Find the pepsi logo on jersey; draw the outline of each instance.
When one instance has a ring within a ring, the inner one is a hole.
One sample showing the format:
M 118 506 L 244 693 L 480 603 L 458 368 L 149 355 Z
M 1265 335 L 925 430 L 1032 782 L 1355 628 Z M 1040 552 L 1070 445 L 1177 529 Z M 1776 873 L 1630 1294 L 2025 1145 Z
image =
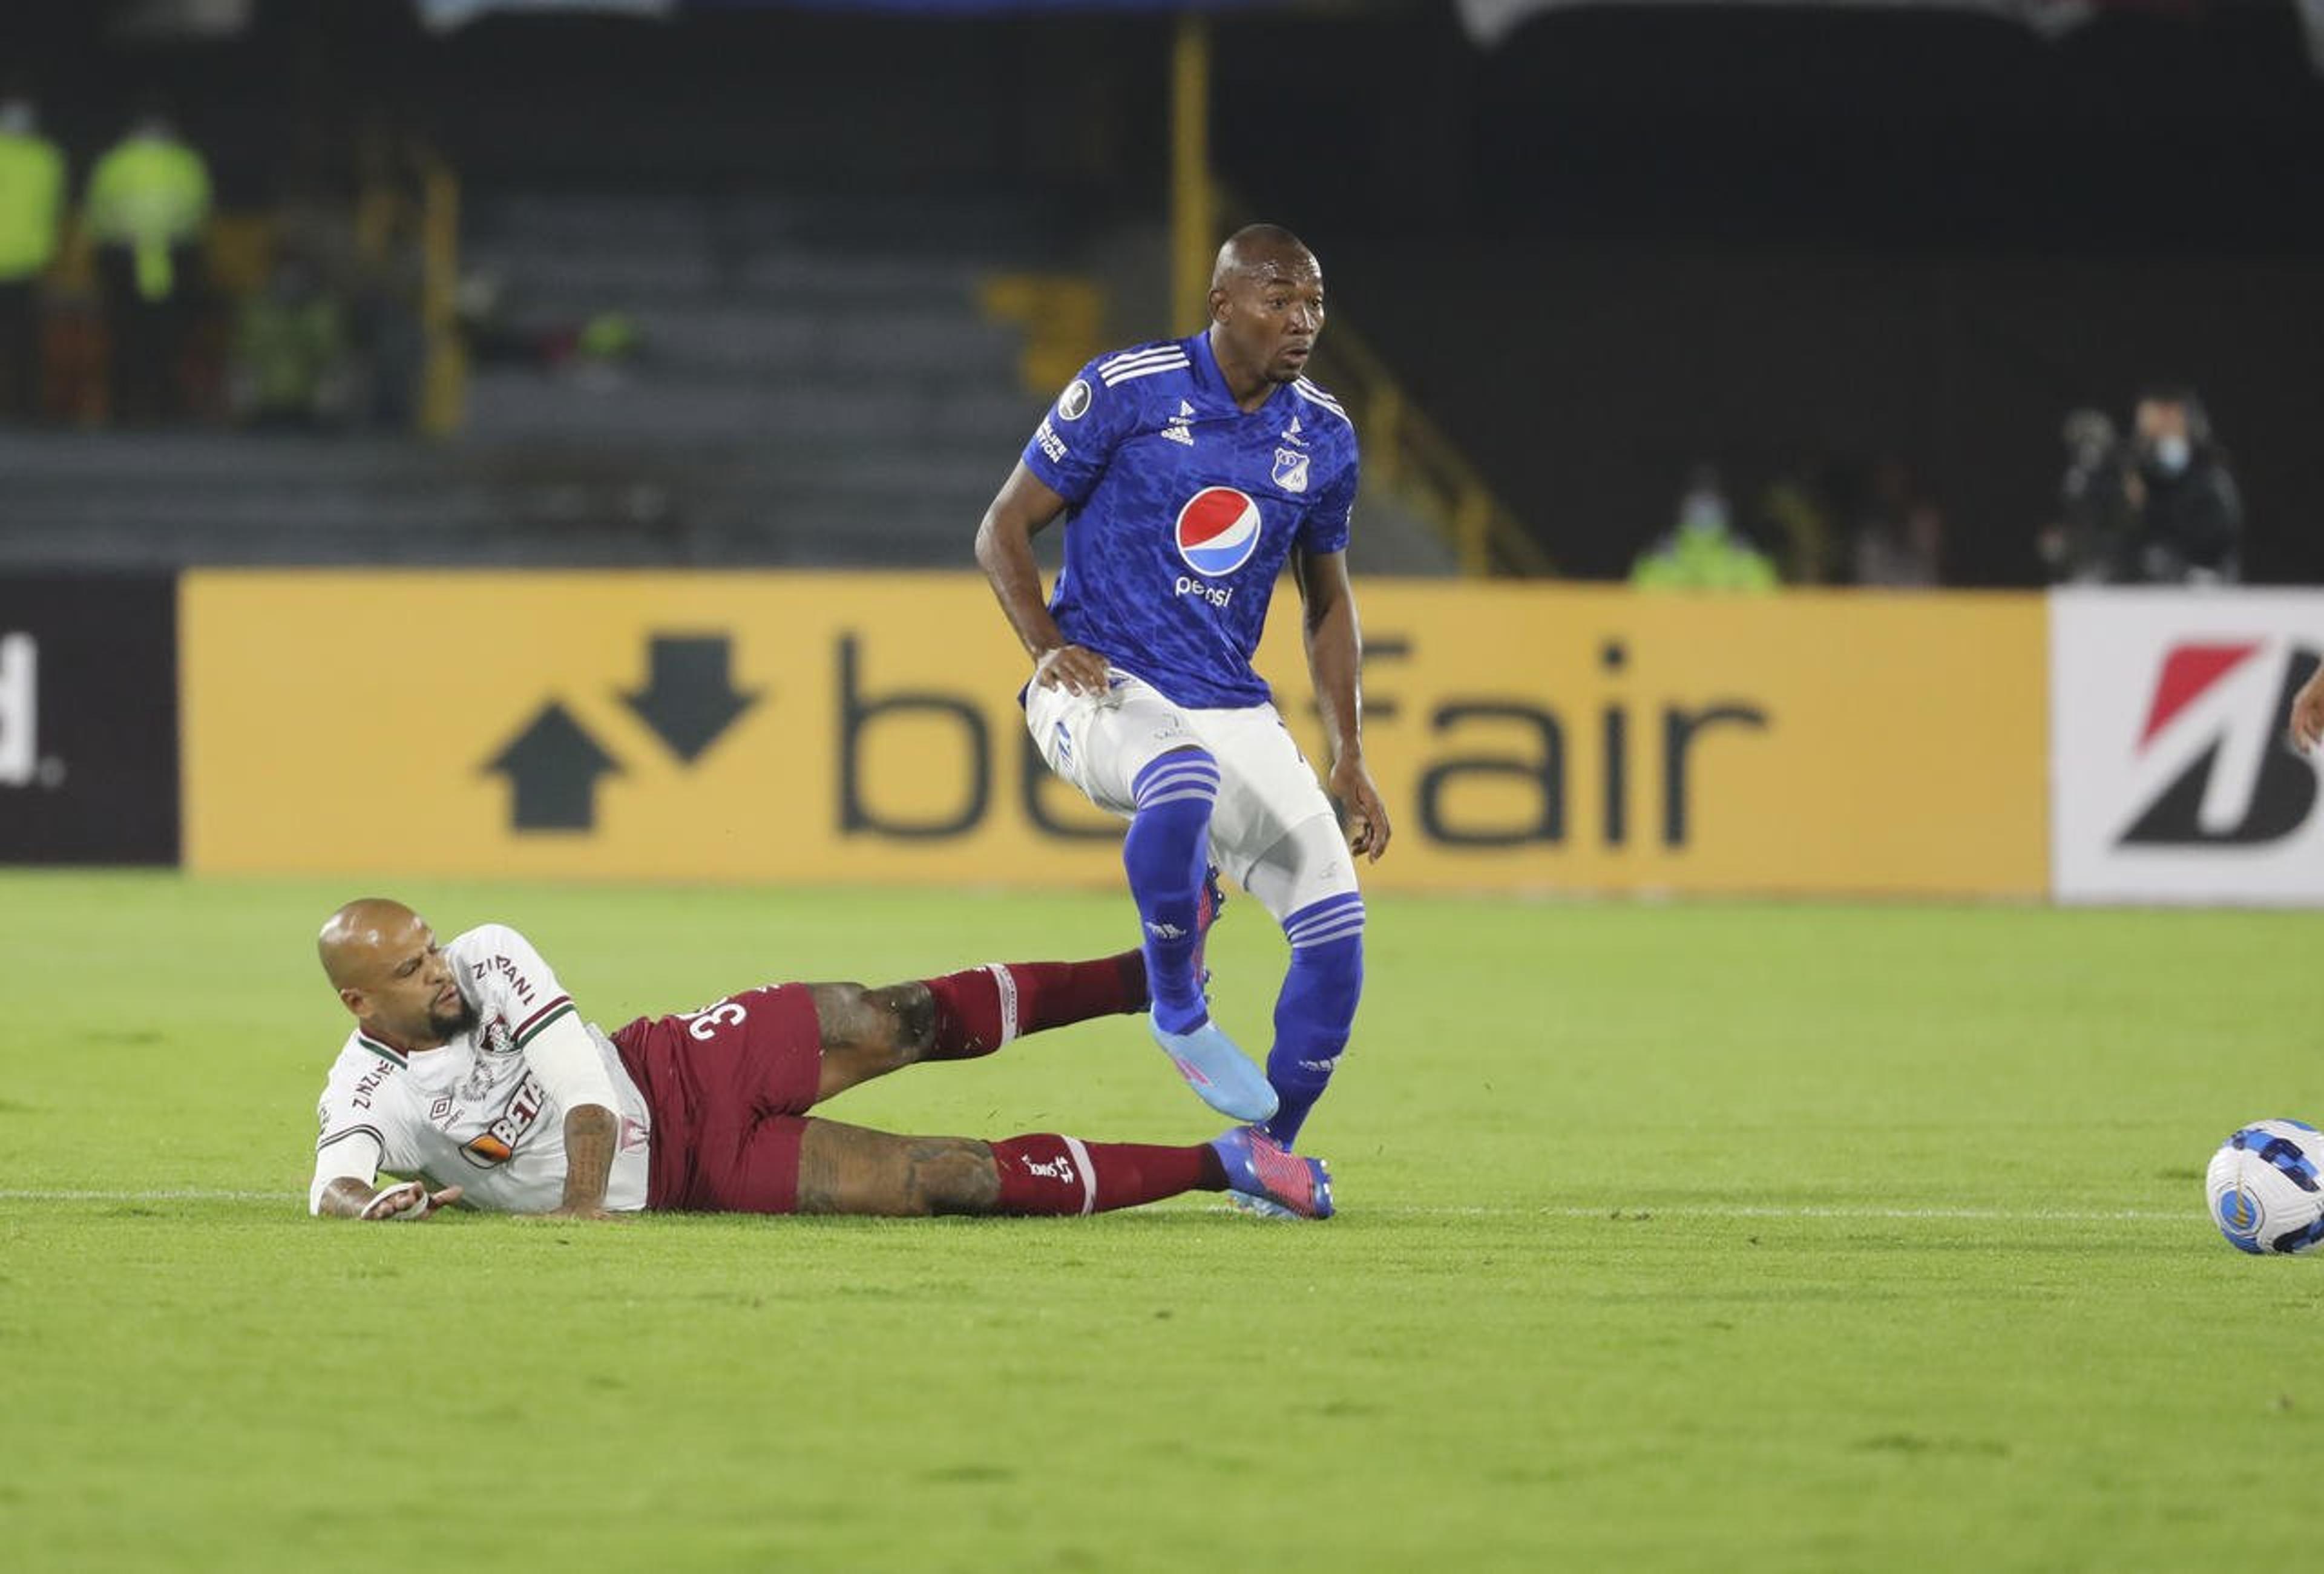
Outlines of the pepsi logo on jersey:
M 1182 558 L 1195 574 L 1213 578 L 1232 574 L 1243 566 L 1257 550 L 1263 525 L 1258 504 L 1248 494 L 1231 487 L 1214 486 L 1203 489 L 1185 504 L 1176 520 L 1176 545 Z

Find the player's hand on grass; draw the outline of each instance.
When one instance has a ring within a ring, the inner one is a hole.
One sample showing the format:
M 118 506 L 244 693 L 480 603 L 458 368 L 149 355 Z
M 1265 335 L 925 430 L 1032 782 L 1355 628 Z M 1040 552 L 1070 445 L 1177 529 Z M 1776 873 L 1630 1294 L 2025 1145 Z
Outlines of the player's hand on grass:
M 1386 850 L 1391 835 L 1390 823 L 1381 797 L 1360 756 L 1350 755 L 1333 764 L 1328 788 L 1342 812 L 1342 824 L 1351 852 L 1377 862 Z
M 2312 751 L 2324 738 L 2324 667 L 2319 667 L 2297 693 L 2292 704 L 2289 722 L 2289 733 L 2292 746 L 2303 754 Z
M 364 1221 L 420 1221 L 459 1201 L 464 1191 L 456 1184 L 431 1193 L 422 1182 L 413 1181 L 385 1188 L 374 1194 L 356 1217 Z
M 1064 644 L 1047 650 L 1037 660 L 1034 677 L 1037 683 L 1045 687 L 1063 687 L 1069 695 L 1104 694 L 1109 690 L 1108 665 L 1103 658 L 1080 645 Z

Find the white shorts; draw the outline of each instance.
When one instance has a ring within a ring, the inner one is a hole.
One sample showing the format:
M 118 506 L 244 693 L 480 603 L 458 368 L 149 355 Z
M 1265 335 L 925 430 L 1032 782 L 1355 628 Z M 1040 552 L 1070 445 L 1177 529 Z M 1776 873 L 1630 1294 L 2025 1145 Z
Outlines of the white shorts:
M 1221 787 L 1210 830 L 1212 861 L 1281 921 L 1320 898 L 1357 890 L 1353 866 L 1329 799 L 1273 705 L 1210 709 L 1177 706 L 1141 679 L 1111 668 L 1111 688 L 1103 695 L 1075 695 L 1034 684 L 1024 696 L 1028 728 L 1046 763 L 1097 806 L 1125 817 L 1134 813 L 1133 783 L 1150 763 L 1170 750 L 1198 743 L 1213 756 L 1220 769 Z

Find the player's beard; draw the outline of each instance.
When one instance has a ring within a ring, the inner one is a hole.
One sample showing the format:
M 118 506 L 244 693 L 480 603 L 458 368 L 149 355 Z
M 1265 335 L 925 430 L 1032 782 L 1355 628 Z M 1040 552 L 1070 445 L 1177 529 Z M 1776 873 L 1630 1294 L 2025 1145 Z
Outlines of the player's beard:
M 479 1017 L 475 1006 L 464 996 L 458 996 L 456 1008 L 449 1012 L 440 1013 L 430 1011 L 429 1024 L 432 1034 L 447 1040 L 464 1035 L 475 1026 Z

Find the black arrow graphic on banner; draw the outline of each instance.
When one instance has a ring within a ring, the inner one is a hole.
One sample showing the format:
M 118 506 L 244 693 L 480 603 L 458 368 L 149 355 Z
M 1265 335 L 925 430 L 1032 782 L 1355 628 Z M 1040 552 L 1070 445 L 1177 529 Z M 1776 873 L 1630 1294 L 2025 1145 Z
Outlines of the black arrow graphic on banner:
M 509 778 L 513 792 L 512 827 L 517 830 L 591 830 L 595 822 L 595 780 L 601 775 L 622 773 L 618 763 L 556 701 L 550 701 L 484 769 L 484 774 L 503 773 Z
M 722 636 L 688 637 L 654 636 L 650 642 L 649 681 L 644 690 L 623 694 L 624 701 L 682 761 L 690 765 L 760 697 L 760 691 L 738 691 L 732 684 L 730 640 Z

